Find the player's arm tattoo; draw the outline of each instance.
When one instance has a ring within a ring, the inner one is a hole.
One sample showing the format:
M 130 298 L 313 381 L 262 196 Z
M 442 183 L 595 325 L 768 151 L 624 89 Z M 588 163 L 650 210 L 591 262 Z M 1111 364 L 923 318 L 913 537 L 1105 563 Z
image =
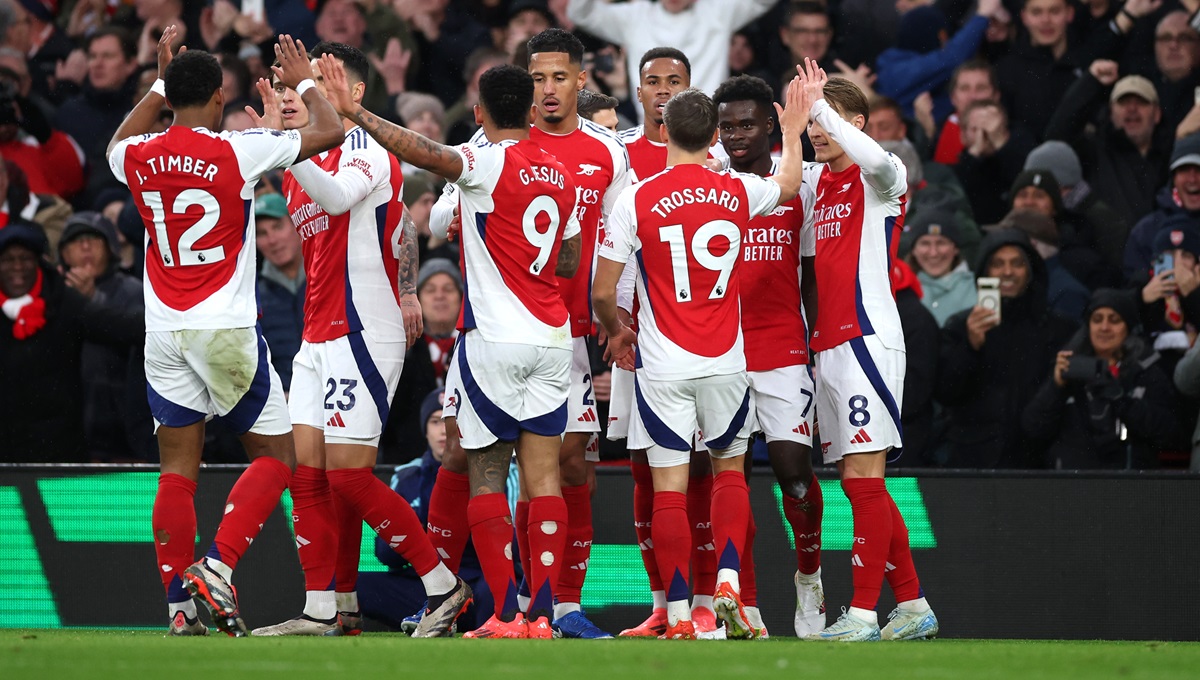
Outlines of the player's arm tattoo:
M 555 273 L 559 276 L 567 278 L 573 277 L 578 269 L 580 263 L 581 249 L 581 236 L 578 234 L 563 241 L 558 257 Z
M 404 209 L 400 226 L 402 233 L 399 250 L 398 287 L 400 296 L 415 295 L 418 276 L 419 263 L 416 225 L 409 211 Z
M 473 495 L 479 495 L 489 493 L 506 493 L 508 473 L 514 446 L 513 442 L 499 441 L 483 449 L 467 451 L 469 482 L 473 490 Z
M 389 151 L 405 161 L 441 176 L 451 181 L 457 180 L 462 174 L 462 158 L 449 147 L 438 143 L 419 134 L 385 120 L 365 109 L 359 107 L 352 116 L 356 123 L 366 131 Z

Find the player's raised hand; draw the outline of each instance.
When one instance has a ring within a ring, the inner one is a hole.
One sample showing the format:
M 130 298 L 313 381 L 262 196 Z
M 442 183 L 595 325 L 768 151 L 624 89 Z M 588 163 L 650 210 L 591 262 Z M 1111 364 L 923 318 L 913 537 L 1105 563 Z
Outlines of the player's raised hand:
M 178 35 L 178 30 L 173 23 L 165 28 L 158 42 L 157 49 L 158 79 L 164 79 L 166 70 L 173 58 L 172 45 Z M 179 53 L 183 53 L 187 48 L 185 46 L 180 48 Z
M 813 59 L 806 57 L 803 65 L 797 65 L 798 74 L 803 89 L 801 103 L 811 108 L 815 102 L 824 98 L 823 88 L 828 81 L 828 75 Z
M 312 78 L 312 69 L 306 52 L 302 42 L 294 40 L 290 35 L 284 34 L 279 37 L 278 42 L 275 46 L 275 53 L 280 65 L 271 67 L 277 78 L 286 86 L 295 89 L 303 80 Z
M 794 77 L 787 88 L 785 95 L 785 106 L 781 107 L 778 103 L 774 104 L 781 127 L 781 132 L 786 138 L 797 139 L 802 135 L 808 123 L 812 103 L 804 100 L 804 89 L 800 77 Z
M 261 78 L 255 83 L 263 104 L 263 113 L 260 117 L 256 110 L 249 105 L 245 106 L 245 110 L 252 119 L 254 127 L 258 127 L 279 130 L 283 130 L 282 114 L 281 107 L 269 80 Z
M 351 116 L 356 107 L 342 63 L 330 54 L 325 54 L 318 61 L 318 67 L 323 77 L 327 98 L 340 115 L 347 117 Z

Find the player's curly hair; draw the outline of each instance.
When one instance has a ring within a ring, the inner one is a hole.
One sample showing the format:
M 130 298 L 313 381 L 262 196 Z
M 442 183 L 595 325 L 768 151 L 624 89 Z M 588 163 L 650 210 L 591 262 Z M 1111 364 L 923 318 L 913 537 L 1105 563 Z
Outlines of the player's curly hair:
M 643 54 L 639 63 L 639 75 L 648 62 L 658 59 L 672 59 L 681 62 L 684 66 L 686 72 L 690 78 L 692 74 L 692 68 L 689 60 L 685 53 L 678 49 L 670 47 L 655 47 Z
M 313 47 L 310 53 L 310 59 L 316 59 L 327 53 L 341 61 L 347 73 L 350 84 L 357 82 L 365 82 L 369 71 L 369 63 L 365 54 L 357 48 L 342 43 L 327 41 L 322 41 Z
M 718 106 L 724 103 L 740 101 L 753 101 L 760 104 L 766 108 L 768 112 L 773 111 L 774 95 L 773 89 L 767 82 L 760 78 L 748 75 L 737 75 L 726 80 L 718 86 L 713 96 L 713 103 Z
M 717 125 L 717 110 L 711 99 L 703 92 L 695 88 L 689 88 L 673 95 L 664 107 L 663 120 L 667 129 L 669 141 L 685 151 L 693 152 L 710 148 Z
M 528 129 L 530 122 L 530 113 L 533 102 L 534 85 L 532 76 L 525 70 L 509 64 L 504 64 L 490 68 L 481 75 L 479 82 L 479 91 L 480 103 L 498 128 L 504 130 L 513 130 Z
M 208 103 L 216 91 L 222 88 L 223 72 L 217 59 L 209 53 L 201 50 L 188 50 L 174 57 L 168 66 L 164 75 L 165 89 L 165 96 L 172 109 L 199 107 Z
M 527 52 L 530 57 L 539 53 L 567 53 L 570 63 L 577 65 L 582 65 L 584 50 L 583 44 L 576 36 L 569 32 L 558 28 L 549 28 L 529 39 L 527 43 Z

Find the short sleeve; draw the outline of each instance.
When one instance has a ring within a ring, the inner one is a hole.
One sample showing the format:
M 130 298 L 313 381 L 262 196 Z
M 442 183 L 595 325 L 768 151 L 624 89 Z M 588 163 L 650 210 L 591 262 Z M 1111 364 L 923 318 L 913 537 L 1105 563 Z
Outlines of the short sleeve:
M 600 245 L 599 256 L 617 262 L 628 262 L 635 248 L 636 227 L 635 190 L 630 189 L 622 192 L 612 210 L 605 225 L 605 241 Z
M 814 215 L 815 191 L 808 182 L 803 182 L 799 194 L 803 211 L 803 220 L 800 232 L 800 257 L 815 257 L 815 222 Z
M 233 147 L 244 177 L 248 180 L 255 180 L 264 174 L 272 170 L 288 168 L 296 162 L 301 148 L 301 137 L 298 130 L 283 131 L 264 128 L 253 128 L 245 131 L 220 133 L 222 137 Z
M 128 181 L 125 174 L 125 158 L 128 148 L 134 144 L 143 142 L 149 138 L 149 135 L 137 135 L 139 136 L 130 137 L 117 142 L 112 151 L 108 156 L 108 161 L 110 169 L 115 177 L 123 184 L 128 185 Z
M 459 155 L 462 161 L 462 174 L 453 182 L 464 189 L 485 187 L 503 165 L 505 152 L 505 147 L 499 146 L 486 146 L 482 147 L 468 143 L 449 148 Z
M 781 187 L 773 181 L 754 175 L 737 172 L 734 176 L 742 183 L 746 190 L 749 201 L 748 209 L 751 216 L 760 216 L 770 214 L 778 204 L 781 196 Z
M 577 199 L 571 211 L 563 231 L 562 240 L 567 240 L 582 232 L 581 226 L 578 220 L 578 201 Z
M 606 190 L 603 202 L 603 215 L 610 214 L 620 195 L 635 181 L 626 149 L 623 143 L 616 141 L 610 147 L 613 165 L 613 176 Z

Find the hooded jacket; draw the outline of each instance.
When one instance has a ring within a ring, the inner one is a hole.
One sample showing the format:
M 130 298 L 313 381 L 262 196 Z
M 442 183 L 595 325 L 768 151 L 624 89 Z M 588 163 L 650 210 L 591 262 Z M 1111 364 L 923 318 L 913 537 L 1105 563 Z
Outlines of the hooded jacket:
M 948 412 L 949 466 L 968 468 L 1030 468 L 1039 466 L 1045 442 L 1037 442 L 1021 433 L 1021 413 L 1046 379 L 1058 352 L 1070 338 L 1076 327 L 1076 323 L 1050 310 L 1047 304 L 1048 277 L 1043 261 L 1023 233 L 1008 228 L 994 232 L 984 239 L 975 271 L 984 275 L 989 258 L 1002 246 L 1013 245 L 1023 250 L 1030 269 L 1030 280 L 1024 291 L 1015 298 L 1002 298 L 1000 323 L 987 332 L 983 345 L 977 351 L 969 344 L 966 321 L 972 309 L 964 310 L 948 319 L 941 333 L 941 358 L 936 397 Z

